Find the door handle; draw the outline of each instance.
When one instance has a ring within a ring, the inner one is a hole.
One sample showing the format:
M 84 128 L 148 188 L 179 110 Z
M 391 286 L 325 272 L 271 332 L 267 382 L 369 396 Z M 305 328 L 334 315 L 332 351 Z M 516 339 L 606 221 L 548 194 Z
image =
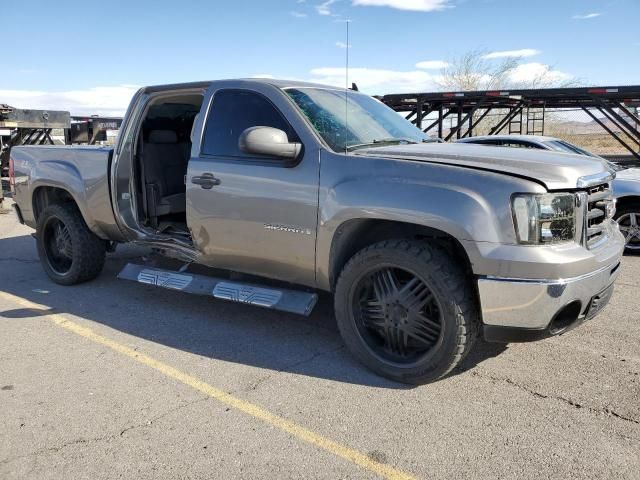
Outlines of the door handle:
M 218 186 L 221 182 L 220 179 L 216 178 L 213 174 L 209 173 L 205 173 L 200 176 L 196 176 L 192 177 L 191 181 L 193 184 L 200 185 L 204 189 L 210 189 L 214 186 Z

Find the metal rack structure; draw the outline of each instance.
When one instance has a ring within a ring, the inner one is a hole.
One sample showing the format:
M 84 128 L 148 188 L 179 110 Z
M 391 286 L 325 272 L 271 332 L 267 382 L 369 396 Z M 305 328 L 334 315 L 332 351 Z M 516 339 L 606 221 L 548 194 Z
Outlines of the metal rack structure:
M 500 91 L 446 92 L 428 93 L 392 94 L 377 97 L 397 112 L 406 112 L 409 120 L 425 132 L 437 131 L 437 136 L 447 141 L 473 136 L 491 113 L 492 122 L 488 129 L 488 134 L 499 134 L 507 131 L 511 134 L 530 134 L 543 135 L 545 131 L 545 120 L 549 109 L 571 109 L 583 111 L 609 135 L 619 143 L 632 156 L 640 162 L 640 86 L 532 89 Z M 452 125 L 448 128 L 444 121 L 449 121 Z
M 86 144 L 93 145 L 98 142 L 107 140 L 106 134 L 108 130 L 119 130 L 122 123 L 122 118 L 118 117 L 103 117 L 95 116 L 85 117 L 73 116 L 71 119 L 71 125 L 65 140 L 65 144 Z
M 53 145 L 52 131 L 59 129 L 67 131 L 70 127 L 70 112 L 62 111 L 18 109 L 0 103 L 0 158 L 3 175 L 7 167 L 10 148 L 17 145 Z
M 10 149 L 14 146 L 21 145 L 54 145 L 53 130 L 59 131 L 58 144 L 84 144 L 93 145 L 107 140 L 107 130 L 119 130 L 123 118 L 91 116 L 87 117 L 70 116 L 69 112 L 65 111 L 22 109 L 15 108 L 5 104 L 0 104 L 0 168 L 4 177 L 7 173 Z

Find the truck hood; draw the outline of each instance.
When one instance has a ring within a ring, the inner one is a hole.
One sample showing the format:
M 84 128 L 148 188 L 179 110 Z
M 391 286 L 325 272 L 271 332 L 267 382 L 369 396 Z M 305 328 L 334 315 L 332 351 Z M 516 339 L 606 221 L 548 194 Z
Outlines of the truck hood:
M 574 189 L 583 186 L 577 181 L 582 177 L 600 176 L 611 172 L 603 161 L 596 158 L 541 150 L 522 149 L 468 144 L 426 143 L 369 148 L 357 150 L 353 154 L 387 158 L 402 159 L 486 170 L 527 178 L 542 184 L 550 190 Z

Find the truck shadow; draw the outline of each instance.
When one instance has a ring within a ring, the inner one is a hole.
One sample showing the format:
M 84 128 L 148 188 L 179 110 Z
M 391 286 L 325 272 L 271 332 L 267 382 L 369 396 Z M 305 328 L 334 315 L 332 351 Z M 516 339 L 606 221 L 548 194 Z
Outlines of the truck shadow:
M 127 262 L 141 263 L 148 252 L 136 247 L 121 247 L 108 257 L 103 274 L 94 281 L 72 287 L 59 286 L 50 281 L 38 262 L 33 237 L 25 236 L 0 239 L 0 290 L 49 307 L 55 312 L 68 314 L 89 320 L 150 342 L 209 358 L 272 370 L 355 384 L 395 389 L 412 388 L 382 378 L 370 372 L 352 358 L 343 345 L 335 322 L 331 296 L 323 293 L 314 311 L 309 318 L 159 288 L 115 279 L 116 275 Z M 448 377 L 456 376 L 501 353 L 506 347 L 479 341 L 465 361 Z M 41 315 L 32 309 L 17 307 L 0 312 L 0 317 L 18 320 Z

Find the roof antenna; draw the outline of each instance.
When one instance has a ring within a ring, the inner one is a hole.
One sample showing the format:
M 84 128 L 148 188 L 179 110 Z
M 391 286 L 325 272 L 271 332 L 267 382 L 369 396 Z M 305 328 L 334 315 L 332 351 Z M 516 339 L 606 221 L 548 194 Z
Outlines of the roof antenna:
M 345 64 L 346 68 L 345 73 L 345 134 L 345 154 L 349 153 L 348 152 L 348 147 L 347 143 L 348 135 L 348 103 L 349 81 L 349 61 L 350 39 L 350 34 L 349 27 L 351 20 L 347 19 L 346 22 L 346 48 L 345 46 L 346 53 Z

